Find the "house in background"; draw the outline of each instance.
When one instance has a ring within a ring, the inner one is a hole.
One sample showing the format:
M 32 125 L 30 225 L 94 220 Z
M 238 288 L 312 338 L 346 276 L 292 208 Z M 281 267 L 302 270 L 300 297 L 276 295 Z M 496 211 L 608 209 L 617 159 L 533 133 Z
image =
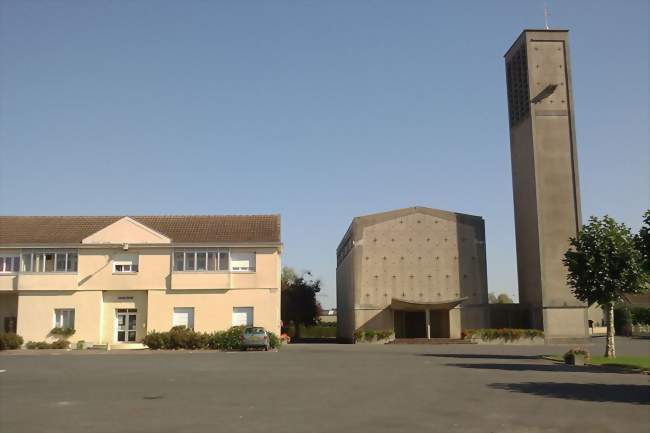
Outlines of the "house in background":
M 489 320 L 484 220 L 480 217 L 421 207 L 413 207 L 354 218 L 337 249 L 337 337 L 344 342 L 353 342 L 355 330 L 392 330 L 397 338 L 460 338 L 462 329 L 486 327 Z
M 199 331 L 223 330 L 233 325 L 256 325 L 280 333 L 280 257 L 282 250 L 279 215 L 251 216 L 125 216 L 101 217 L 97 216 L 61 217 L 0 216 L 0 324 L 5 332 L 15 331 L 26 340 L 40 341 L 54 338 L 49 332 L 55 327 L 75 328 L 76 332 L 69 340 L 96 344 L 125 345 L 140 342 L 149 330 L 165 331 L 176 325 L 184 325 Z

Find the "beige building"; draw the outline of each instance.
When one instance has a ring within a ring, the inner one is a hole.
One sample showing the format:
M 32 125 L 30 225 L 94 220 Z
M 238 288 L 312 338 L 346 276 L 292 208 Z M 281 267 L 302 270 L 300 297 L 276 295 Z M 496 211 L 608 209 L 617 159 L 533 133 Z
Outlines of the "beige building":
M 68 327 L 77 330 L 70 340 L 96 344 L 116 345 L 138 343 L 150 330 L 165 331 L 176 325 L 185 325 L 199 331 L 223 330 L 233 325 L 254 324 L 278 333 L 280 329 L 280 278 L 281 260 L 280 219 L 278 215 L 256 216 L 157 216 L 125 217 L 0 217 L 0 324 L 5 332 L 15 331 L 27 341 L 52 340 L 51 330 L 55 327 Z
M 529 326 L 543 330 L 548 341 L 582 340 L 588 337 L 586 305 L 575 298 L 567 285 L 566 272 L 562 259 L 569 246 L 569 237 L 575 237 L 581 225 L 580 197 L 568 34 L 567 30 L 524 30 L 505 55 L 508 99 L 519 289 L 519 302 L 529 310 Z
M 414 207 L 354 218 L 337 249 L 337 302 L 338 338 L 342 341 L 352 342 L 355 330 L 392 330 L 397 338 L 460 338 L 462 329 L 485 327 L 488 320 L 488 300 L 484 220 L 480 217 L 420 207 Z

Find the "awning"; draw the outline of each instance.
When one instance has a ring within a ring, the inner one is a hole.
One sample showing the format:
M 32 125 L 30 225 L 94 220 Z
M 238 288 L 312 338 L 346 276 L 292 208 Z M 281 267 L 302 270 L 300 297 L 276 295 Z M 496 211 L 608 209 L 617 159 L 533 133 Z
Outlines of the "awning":
M 462 297 L 449 300 L 444 300 L 432 302 L 418 302 L 403 300 L 404 299 L 393 298 L 391 302 L 391 307 L 393 310 L 414 311 L 439 310 L 448 310 L 454 308 L 462 302 L 468 299 L 468 297 Z

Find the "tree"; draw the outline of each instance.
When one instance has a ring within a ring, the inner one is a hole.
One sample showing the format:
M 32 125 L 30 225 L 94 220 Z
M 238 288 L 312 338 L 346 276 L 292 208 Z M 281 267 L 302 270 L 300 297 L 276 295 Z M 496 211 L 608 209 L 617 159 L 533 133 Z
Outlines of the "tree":
M 300 325 L 310 326 L 316 324 L 321 311 L 320 305 L 316 299 L 316 295 L 321 289 L 321 282 L 317 279 L 313 279 L 309 271 L 299 276 L 292 268 L 284 268 L 282 274 L 283 283 L 281 293 L 281 318 L 284 324 L 293 323 L 295 327 L 297 338 L 299 334 Z
M 601 219 L 592 216 L 587 224 L 579 231 L 576 238 L 570 238 L 570 247 L 564 256 L 563 262 L 568 271 L 567 280 L 576 298 L 590 305 L 596 302 L 605 309 L 607 321 L 607 339 L 605 357 L 615 357 L 614 326 L 614 305 L 622 300 L 624 294 L 642 293 L 645 289 L 644 276 L 642 269 L 642 256 L 636 247 L 635 238 L 626 224 L 620 224 L 607 215 Z
M 286 266 L 282 268 L 281 275 L 281 289 L 286 289 L 289 285 L 293 283 L 298 276 L 298 274 L 293 268 Z
M 646 279 L 646 283 L 650 283 L 650 209 L 644 213 L 643 224 L 638 235 L 635 236 L 635 241 L 637 248 L 641 254 L 642 257 L 643 269 Z
M 506 293 L 502 293 L 498 295 L 497 299 L 497 303 L 502 304 L 511 304 L 514 302 L 513 301 Z
M 493 294 L 495 293 L 490 292 L 489 294 L 488 292 L 488 302 L 491 304 L 512 304 L 514 301 L 510 297 L 509 295 L 505 293 L 501 293 L 497 295 Z

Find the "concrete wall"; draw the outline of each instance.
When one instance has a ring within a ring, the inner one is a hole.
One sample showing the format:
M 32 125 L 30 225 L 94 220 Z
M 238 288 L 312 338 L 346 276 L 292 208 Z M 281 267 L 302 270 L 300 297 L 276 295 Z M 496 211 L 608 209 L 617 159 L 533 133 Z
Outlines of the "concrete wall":
M 384 330 L 394 328 L 391 306 L 393 298 L 414 303 L 434 303 L 467 297 L 468 314 L 464 322 L 475 327 L 483 327 L 487 318 L 483 306 L 487 304 L 487 282 L 484 224 L 482 218 L 425 208 L 410 208 L 401 210 L 355 218 L 348 233 L 354 241 L 353 249 L 337 268 L 337 311 L 339 318 L 339 335 L 350 338 L 356 329 Z M 459 308 L 449 315 L 450 334 L 459 337 L 463 323 L 463 308 Z M 354 309 L 354 322 L 351 327 L 348 321 L 350 309 Z
M 262 326 L 279 335 L 280 329 L 280 289 L 242 289 L 238 290 L 173 291 L 149 291 L 149 310 L 147 326 L 149 330 L 166 331 L 172 327 L 172 316 L 174 307 L 194 307 L 194 330 L 204 332 L 209 332 L 226 329 L 232 326 L 232 312 L 234 307 L 253 307 L 253 321 L 256 326 Z
M 567 31 L 525 31 L 506 55 L 507 70 L 512 70 L 520 53 L 525 52 L 524 81 L 514 83 L 509 79 L 510 93 L 519 86 L 526 86 L 531 100 L 525 108 L 528 113 L 524 119 L 511 125 L 510 132 L 520 298 L 520 302 L 530 305 L 532 327 L 544 329 L 547 339 L 573 337 L 580 339 L 588 337 L 585 306 L 572 295 L 566 281 L 566 270 L 562 262 L 563 255 L 569 247 L 569 238 L 576 236 L 581 224 L 580 200 L 574 122 L 568 35 Z
M 54 326 L 54 309 L 75 309 L 75 326 L 76 332 L 69 340 L 74 341 L 83 340 L 91 342 L 100 342 L 101 329 L 102 291 L 72 291 L 68 290 L 62 291 L 49 290 L 47 291 L 36 291 L 20 292 L 18 300 L 18 310 L 17 333 L 22 336 L 25 342 L 32 341 L 52 341 L 56 339 L 48 334 Z

